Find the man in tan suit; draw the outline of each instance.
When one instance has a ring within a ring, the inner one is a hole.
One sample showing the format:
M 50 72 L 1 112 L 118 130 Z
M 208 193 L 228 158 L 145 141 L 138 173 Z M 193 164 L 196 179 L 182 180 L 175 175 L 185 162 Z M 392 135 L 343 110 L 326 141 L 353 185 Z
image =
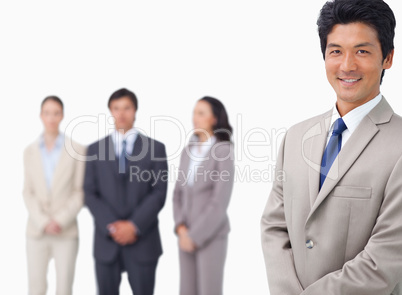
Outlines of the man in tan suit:
M 381 0 L 335 0 L 324 5 L 318 21 L 319 32 L 328 80 L 338 96 L 333 110 L 295 125 L 289 129 L 281 145 L 277 165 L 277 175 L 261 221 L 263 249 L 269 286 L 271 295 L 393 295 L 402 294 L 402 197 L 402 118 L 395 113 L 380 92 L 380 86 L 385 70 L 392 66 L 395 19 L 390 7 Z
M 63 117 L 63 102 L 57 97 L 51 96 L 44 99 L 41 106 L 41 117 L 44 127 L 44 133 L 33 143 L 24 150 L 24 183 L 23 196 L 29 215 L 27 226 L 27 251 L 29 291 L 29 295 L 45 295 L 47 288 L 46 278 L 48 265 L 51 258 L 55 259 L 57 286 L 56 295 L 71 295 L 73 282 L 75 264 L 78 248 L 78 230 L 76 217 L 83 204 L 83 176 L 85 167 L 83 159 L 79 159 L 80 155 L 85 155 L 85 149 L 59 132 L 59 125 Z

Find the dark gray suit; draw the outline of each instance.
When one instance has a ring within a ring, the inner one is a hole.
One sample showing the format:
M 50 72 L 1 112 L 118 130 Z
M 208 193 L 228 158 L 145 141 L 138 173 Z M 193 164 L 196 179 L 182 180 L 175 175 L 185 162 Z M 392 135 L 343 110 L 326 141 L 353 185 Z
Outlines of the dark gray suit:
M 164 205 L 166 197 L 167 185 L 167 164 L 165 146 L 159 142 L 139 133 L 135 141 L 133 151 L 126 163 L 126 174 L 118 173 L 118 161 L 115 156 L 112 138 L 109 136 L 89 146 L 87 155 L 97 159 L 87 161 L 84 185 L 85 203 L 94 217 L 95 227 L 94 254 L 96 265 L 99 294 L 113 295 L 118 293 L 121 272 L 127 270 L 131 288 L 136 295 L 153 294 L 155 270 L 158 259 L 162 253 L 162 249 L 158 225 L 158 214 Z M 138 240 L 133 245 L 121 246 L 110 237 L 107 225 L 118 220 L 130 220 L 136 225 L 140 233 Z

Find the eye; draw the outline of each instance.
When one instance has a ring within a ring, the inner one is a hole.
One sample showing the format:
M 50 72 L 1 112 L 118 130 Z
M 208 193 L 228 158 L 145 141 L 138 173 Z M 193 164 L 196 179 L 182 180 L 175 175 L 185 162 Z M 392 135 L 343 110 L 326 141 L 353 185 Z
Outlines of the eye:
M 334 50 L 329 53 L 331 54 L 339 54 L 342 52 L 339 50 Z
M 361 49 L 360 51 L 359 49 L 357 53 L 361 54 L 365 54 L 370 53 L 368 51 L 364 50 Z

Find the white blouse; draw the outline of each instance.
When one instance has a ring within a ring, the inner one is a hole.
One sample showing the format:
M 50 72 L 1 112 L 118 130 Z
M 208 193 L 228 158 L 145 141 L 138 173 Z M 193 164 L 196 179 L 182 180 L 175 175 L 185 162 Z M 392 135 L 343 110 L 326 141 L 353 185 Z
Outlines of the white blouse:
M 188 155 L 190 158 L 187 177 L 188 177 L 187 184 L 193 187 L 194 181 L 195 183 L 197 169 L 200 167 L 200 163 L 205 160 L 205 157 L 210 149 L 214 144 L 217 140 L 215 136 L 210 136 L 207 141 L 203 142 L 198 141 L 194 143 L 190 150 L 190 154 Z M 195 135 L 194 138 L 198 138 Z M 200 177 L 200 175 L 197 176 Z

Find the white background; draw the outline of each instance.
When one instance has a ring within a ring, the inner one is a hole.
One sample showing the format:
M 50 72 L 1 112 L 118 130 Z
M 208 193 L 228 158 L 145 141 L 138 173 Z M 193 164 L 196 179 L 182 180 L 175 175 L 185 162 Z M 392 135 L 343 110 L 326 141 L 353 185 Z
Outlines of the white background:
M 137 93 L 139 101 L 136 125 L 153 137 L 165 143 L 169 154 L 173 154 L 182 146 L 185 135 L 172 124 L 159 122 L 151 134 L 151 116 L 170 116 L 182 123 L 186 132 L 190 132 L 192 110 L 197 99 L 205 95 L 215 96 L 225 104 L 234 129 L 238 171 L 243 172 L 248 165 L 250 171 L 271 172 L 282 131 L 300 121 L 328 110 L 334 105 L 335 96 L 326 79 L 316 26 L 316 19 L 324 1 L 183 1 L 173 0 L 169 1 L 0 1 L 0 73 L 1 167 L 0 220 L 1 224 L 0 263 L 0 294 L 27 294 L 25 243 L 25 225 L 27 213 L 22 200 L 22 150 L 41 133 L 42 128 L 39 118 L 40 102 L 46 95 L 57 94 L 65 103 L 65 118 L 62 125 L 63 132 L 72 120 L 108 116 L 107 99 L 117 88 L 126 87 Z M 232 227 L 225 276 L 225 294 L 269 294 L 260 242 L 259 221 L 272 184 L 270 180 L 237 179 L 229 210 Z M 173 233 L 172 205 L 172 190 L 175 182 L 173 177 L 170 183 L 165 207 L 160 214 L 160 223 L 164 252 L 158 267 L 155 295 L 178 294 L 179 275 L 176 239 Z M 74 288 L 75 294 L 96 294 L 92 250 L 93 221 L 85 207 L 79 215 L 80 237 L 80 249 L 77 262 Z M 402 113 L 402 62 L 400 53 L 402 32 L 398 26 L 395 41 L 396 51 L 393 68 L 386 73 L 382 91 L 397 113 Z M 110 125 L 98 125 L 91 123 L 82 123 L 73 130 L 73 138 L 86 145 L 106 133 Z M 247 140 L 266 141 L 265 145 L 248 149 L 253 156 L 269 156 L 268 160 L 258 162 L 247 156 L 243 143 Z M 402 21 L 402 3 L 397 0 L 389 0 L 398 21 Z M 55 286 L 54 266 L 52 262 L 49 272 L 49 294 L 54 294 Z M 121 288 L 123 295 L 131 293 L 125 276 Z M 178 157 L 169 160 L 170 167 L 178 167 Z

